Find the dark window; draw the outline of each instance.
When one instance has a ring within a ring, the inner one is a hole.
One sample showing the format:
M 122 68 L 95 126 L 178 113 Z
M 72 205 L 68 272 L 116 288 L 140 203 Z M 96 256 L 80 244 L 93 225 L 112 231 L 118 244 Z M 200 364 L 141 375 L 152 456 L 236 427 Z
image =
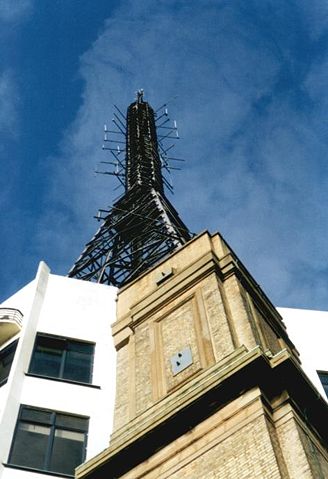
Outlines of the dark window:
M 318 371 L 318 374 L 324 389 L 327 396 L 328 398 L 328 372 L 322 371 Z
M 33 408 L 28 406 L 21 406 L 14 437 L 8 462 L 13 465 L 45 471 L 74 475 L 74 469 L 85 460 L 86 443 L 88 426 L 88 419 L 82 417 L 67 415 L 57 412 Z
M 13 362 L 14 357 L 18 341 L 15 341 L 2 350 L 0 352 L 0 386 L 1 386 L 6 383 L 7 380 L 10 372 L 12 362 Z
M 35 345 L 30 366 L 28 373 L 49 377 L 86 383 L 91 383 L 92 379 L 92 371 L 94 352 L 94 344 L 86 343 L 59 337 L 50 336 L 39 334 L 36 339 Z

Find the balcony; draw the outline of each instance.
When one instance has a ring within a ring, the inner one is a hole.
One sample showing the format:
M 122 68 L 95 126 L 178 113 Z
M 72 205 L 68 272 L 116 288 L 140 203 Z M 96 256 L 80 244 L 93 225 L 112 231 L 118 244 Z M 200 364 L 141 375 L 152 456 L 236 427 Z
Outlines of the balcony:
M 6 342 L 16 335 L 21 330 L 22 324 L 22 320 L 23 316 L 21 312 L 17 309 L 11 308 L 0 308 L 0 347 Z

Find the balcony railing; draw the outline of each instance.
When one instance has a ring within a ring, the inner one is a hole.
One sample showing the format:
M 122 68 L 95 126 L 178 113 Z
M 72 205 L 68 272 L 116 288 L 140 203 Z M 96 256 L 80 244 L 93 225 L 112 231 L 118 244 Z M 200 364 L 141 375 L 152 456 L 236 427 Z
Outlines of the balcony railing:
M 0 308 L 0 346 L 6 342 L 14 336 L 21 330 L 22 324 L 22 320 L 23 316 L 21 312 L 17 309 L 11 308 Z

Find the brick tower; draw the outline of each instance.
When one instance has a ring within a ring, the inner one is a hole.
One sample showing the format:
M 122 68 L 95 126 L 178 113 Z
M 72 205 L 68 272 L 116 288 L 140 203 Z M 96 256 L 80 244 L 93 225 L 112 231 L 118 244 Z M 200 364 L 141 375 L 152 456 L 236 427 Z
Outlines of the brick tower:
M 124 284 L 119 290 L 116 321 L 113 326 L 113 336 L 117 354 L 117 380 L 114 429 L 107 449 L 77 469 L 76 479 L 214 479 L 328 479 L 328 407 L 301 369 L 297 351 L 288 336 L 280 315 L 220 234 L 204 232 L 174 249 Z
M 118 298 L 117 319 L 112 329 L 117 353 L 117 384 L 114 429 L 108 449 L 77 469 L 77 479 L 144 478 L 197 479 L 202 478 L 287 479 L 328 478 L 327 432 L 328 410 L 327 405 L 301 370 L 297 352 L 288 337 L 280 316 L 257 284 L 219 234 L 211 235 L 206 232 L 193 239 L 160 263 L 120 290 Z

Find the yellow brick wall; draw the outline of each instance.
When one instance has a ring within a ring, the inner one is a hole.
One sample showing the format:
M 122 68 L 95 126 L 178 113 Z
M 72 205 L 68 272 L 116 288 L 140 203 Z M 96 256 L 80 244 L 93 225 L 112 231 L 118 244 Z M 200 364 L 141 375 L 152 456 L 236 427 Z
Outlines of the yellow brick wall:
M 189 300 L 165 317 L 160 322 L 160 333 L 162 344 L 162 350 L 164 365 L 164 372 L 167 388 L 168 392 L 175 386 L 179 384 L 191 376 L 201 368 L 200 358 L 197 340 L 195 322 L 196 321 L 194 309 L 193 300 Z M 176 352 L 190 346 L 192 357 L 192 364 L 177 375 L 173 375 L 170 359 Z
M 114 417 L 114 421 L 113 426 L 114 430 L 118 429 L 123 426 L 127 422 L 129 415 L 129 363 L 128 344 L 119 349 L 117 353 L 116 360 L 117 369 L 116 384 L 116 398 L 119 399 L 115 401 Z
M 261 314 L 257 312 L 252 300 L 234 273 L 223 280 L 212 267 L 206 275 L 199 272 L 202 267 L 211 267 L 216 263 L 208 255 L 209 239 L 204 235 L 191 249 L 190 245 L 168 259 L 168 263 L 172 262 L 176 272 L 168 280 L 158 286 L 155 281 L 158 274 L 155 269 L 122 291 L 119 296 L 118 313 L 124 312 L 123 316 L 118 316 L 118 325 L 123 324 L 117 337 L 124 338 L 129 344 L 118 345 L 117 381 L 116 404 L 114 430 L 127 424 L 129 420 L 141 414 L 155 403 L 202 370 L 207 368 L 229 356 L 233 351 L 243 345 L 250 350 L 259 345 L 265 350 L 269 347 L 274 353 L 281 349 L 275 334 Z M 172 373 L 171 357 L 188 346 L 191 350 L 192 363 L 189 367 L 175 375 Z M 180 290 L 179 273 L 184 279 L 185 287 Z M 199 270 L 193 262 L 198 256 L 198 260 Z
M 230 322 L 218 284 L 216 276 L 212 274 L 201 281 L 181 296 L 172 300 L 146 320 L 136 325 L 129 338 L 129 346 L 124 345 L 122 349 L 118 349 L 117 408 L 118 417 L 115 421 L 115 428 L 120 427 L 134 415 L 138 415 L 148 408 L 156 401 L 187 380 L 199 371 L 221 360 L 233 352 L 235 348 Z M 190 347 L 192 356 L 192 364 L 177 375 L 172 373 L 171 359 L 173 355 L 186 347 Z M 126 383 L 130 383 L 130 417 L 126 406 L 128 391 Z
M 217 381 L 222 381 L 222 389 L 211 389 L 219 394 L 224 390 L 224 382 L 230 373 L 236 373 L 250 361 L 257 362 L 260 356 L 264 364 L 273 369 L 288 357 L 288 351 L 273 358 L 263 352 L 269 348 L 276 355 L 285 345 L 294 360 L 298 361 L 292 344 L 284 333 L 279 316 L 249 275 L 241 268 L 220 237 L 211 238 L 206 233 L 169 257 L 166 261 L 120 291 L 118 302 L 117 322 L 113 325 L 114 339 L 117 350 L 117 384 L 113 433 L 110 446 L 99 461 L 117 454 L 130 443 L 139 439 L 159 424 L 173 419 L 178 420 L 179 410 L 196 400 Z M 231 400 L 219 410 L 124 475 L 123 479 L 328 479 L 328 464 L 326 454 L 310 436 L 307 427 L 297 416 L 287 392 L 278 389 L 273 400 L 271 388 L 267 390 L 270 400 L 258 387 L 245 391 L 231 391 Z M 174 376 L 170 359 L 185 347 L 191 347 L 192 364 Z M 157 281 L 163 269 L 171 271 L 167 280 Z M 280 332 L 284 340 L 279 339 L 275 330 Z
M 130 392 L 132 393 L 131 401 L 135 400 L 135 412 L 138 414 L 149 407 L 153 402 L 151 372 L 151 353 L 150 342 L 149 327 L 148 323 L 143 323 L 135 330 L 135 349 L 134 354 L 135 376 L 135 390 Z M 133 374 L 133 370 L 129 373 Z
M 154 454 L 149 459 L 122 476 L 121 479 L 328 479 L 327 452 L 320 448 L 304 422 L 303 423 L 289 404 L 282 406 L 279 416 L 272 413 L 266 399 L 262 398 L 260 389 L 254 388 L 228 404 L 185 434 Z
M 281 349 L 280 343 L 279 343 L 277 335 L 272 328 L 264 318 L 263 316 L 255 306 L 254 311 L 257 317 L 259 326 L 264 337 L 264 341 L 272 353 L 275 354 Z
M 234 350 L 236 341 L 231 319 L 229 315 L 230 312 L 228 306 L 220 280 L 213 274 L 202 281 L 201 294 L 201 299 L 202 303 L 199 307 L 204 307 L 211 334 L 211 340 L 213 347 L 216 361 L 219 361 L 229 354 Z
M 290 414 L 287 418 L 281 421 L 277 425 L 277 434 L 288 470 L 290 479 L 322 479 L 318 477 L 313 476 L 309 462 L 301 440 L 297 423 L 294 417 Z
M 243 427 L 221 442 L 204 452 L 182 467 L 178 467 L 177 471 L 166 476 L 172 479 L 212 479 L 216 478 L 235 479 L 280 479 L 281 475 L 279 469 L 274 453 L 264 418 L 262 417 L 255 420 L 248 425 Z
M 307 430 L 299 426 L 298 427 L 299 435 L 305 451 L 312 473 L 312 474 L 315 479 L 328 479 L 328 462 L 327 457 L 324 457 L 325 452 L 321 449 Z
M 250 310 L 247 307 L 247 303 L 244 292 L 236 276 L 231 276 L 223 283 L 232 318 L 234 330 L 236 331 L 238 346 L 244 345 L 249 349 L 254 348 L 258 342 L 256 337 L 254 335 L 254 329 L 252 324 L 253 320 Z
M 287 479 L 288 476 L 282 474 L 271 439 L 265 411 L 259 401 L 252 403 L 238 410 L 239 400 L 237 400 L 207 420 L 154 455 L 148 460 L 123 476 L 122 479 L 237 479 Z
M 286 479 L 289 478 L 289 475 L 286 463 L 280 442 L 277 433 L 276 429 L 271 417 L 269 418 L 271 419 L 267 419 L 268 430 L 269 432 L 271 441 L 276 458 L 278 463 L 282 478 Z

